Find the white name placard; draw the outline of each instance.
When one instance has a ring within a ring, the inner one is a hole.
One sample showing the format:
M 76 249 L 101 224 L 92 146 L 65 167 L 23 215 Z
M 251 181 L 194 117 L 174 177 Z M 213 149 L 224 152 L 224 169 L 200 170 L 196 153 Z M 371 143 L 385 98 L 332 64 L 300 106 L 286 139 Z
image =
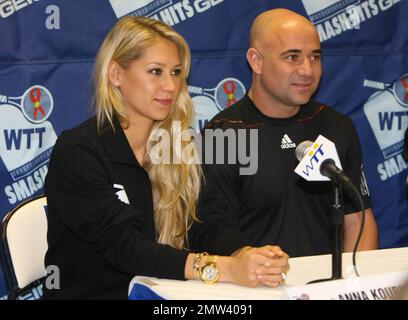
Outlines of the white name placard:
M 402 290 L 402 286 L 408 281 L 408 270 L 402 272 L 384 273 L 371 276 L 359 277 L 352 277 L 342 280 L 335 280 L 322 282 L 300 286 L 288 286 L 285 290 L 284 298 L 294 300 L 382 300 L 391 299 Z

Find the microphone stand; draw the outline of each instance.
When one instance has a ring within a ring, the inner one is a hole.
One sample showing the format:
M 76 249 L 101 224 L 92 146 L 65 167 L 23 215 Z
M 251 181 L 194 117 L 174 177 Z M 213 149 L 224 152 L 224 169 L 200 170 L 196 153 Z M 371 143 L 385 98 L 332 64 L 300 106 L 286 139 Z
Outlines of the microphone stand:
M 333 236 L 332 249 L 332 280 L 342 279 L 342 259 L 343 237 L 344 211 L 343 203 L 342 188 L 341 184 L 337 181 L 333 181 L 333 193 L 334 199 L 332 209 L 332 223 L 333 231 L 332 238 Z
M 343 203 L 342 186 L 337 179 L 332 179 L 333 191 L 332 195 L 333 197 L 333 201 L 331 213 L 332 237 L 332 274 L 331 278 L 315 280 L 308 282 L 309 284 L 314 283 L 333 280 L 342 279 L 342 259 L 343 237 L 344 212 Z

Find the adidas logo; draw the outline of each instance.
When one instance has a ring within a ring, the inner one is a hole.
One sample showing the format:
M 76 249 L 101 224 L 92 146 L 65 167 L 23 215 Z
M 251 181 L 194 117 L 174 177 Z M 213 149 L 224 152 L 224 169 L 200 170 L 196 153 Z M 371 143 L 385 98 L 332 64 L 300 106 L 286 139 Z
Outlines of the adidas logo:
M 281 144 L 281 149 L 285 149 L 294 148 L 296 147 L 296 144 L 291 140 L 287 134 L 285 134 L 282 139 Z

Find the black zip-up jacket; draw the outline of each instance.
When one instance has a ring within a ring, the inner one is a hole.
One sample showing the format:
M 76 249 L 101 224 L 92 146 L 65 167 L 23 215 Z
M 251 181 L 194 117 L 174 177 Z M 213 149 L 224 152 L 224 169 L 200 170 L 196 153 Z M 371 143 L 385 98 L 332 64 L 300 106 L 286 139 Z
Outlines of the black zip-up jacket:
M 138 163 L 123 131 L 117 120 L 114 121 L 115 131 L 107 125 L 102 133 L 98 133 L 95 118 L 91 118 L 76 128 L 63 132 L 56 142 L 51 156 L 45 187 L 48 204 L 48 241 L 49 247 L 45 260 L 45 265 L 56 265 L 60 272 L 60 289 L 51 289 L 44 286 L 44 299 L 127 299 L 129 283 L 133 276 L 140 275 L 179 279 L 184 279 L 184 270 L 188 252 L 155 243 L 155 233 L 151 184 L 147 173 Z

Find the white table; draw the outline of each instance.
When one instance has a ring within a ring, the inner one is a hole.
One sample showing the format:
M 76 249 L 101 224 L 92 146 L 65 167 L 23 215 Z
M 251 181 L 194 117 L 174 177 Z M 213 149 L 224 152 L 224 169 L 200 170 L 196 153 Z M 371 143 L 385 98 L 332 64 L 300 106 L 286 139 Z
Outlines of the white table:
M 165 279 L 149 278 L 138 276 L 134 277 L 129 287 L 129 293 L 135 283 L 141 283 L 145 285 L 163 298 L 171 300 L 271 300 L 282 299 L 284 286 L 294 286 L 303 285 L 312 280 L 331 277 L 331 255 L 321 255 L 317 256 L 312 256 L 289 259 L 290 269 L 287 274 L 286 284 L 278 288 L 261 287 L 255 288 L 249 288 L 227 283 L 218 283 L 215 285 L 208 285 L 196 280 L 182 281 Z M 358 252 L 356 260 L 359 272 L 362 277 L 382 273 L 401 271 L 408 271 L 408 247 L 402 248 L 367 251 Z M 352 253 L 343 253 L 343 277 L 346 278 L 355 276 L 354 270 L 352 264 Z

